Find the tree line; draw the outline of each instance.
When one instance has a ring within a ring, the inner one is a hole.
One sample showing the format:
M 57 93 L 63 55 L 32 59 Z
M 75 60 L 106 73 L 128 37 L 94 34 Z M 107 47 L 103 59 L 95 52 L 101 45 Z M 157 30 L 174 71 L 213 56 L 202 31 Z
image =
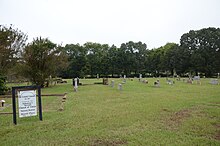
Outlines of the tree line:
M 135 42 L 131 41 L 124 43 L 122 43 L 120 47 L 113 45 L 88 42 L 82 45 L 78 44 L 67 44 L 64 46 L 53 43 L 49 39 L 39 37 L 35 39 L 30 43 L 26 44 L 27 39 L 27 35 L 21 31 L 10 26 L 9 27 L 1 25 L 0 28 L 0 79 L 5 80 L 5 77 L 18 77 L 22 76 L 35 84 L 43 86 L 46 78 L 58 76 L 65 78 L 84 77 L 96 77 L 97 73 L 101 77 L 118 77 L 121 75 L 126 75 L 132 77 L 142 74 L 144 76 L 163 76 L 178 75 L 183 76 L 187 74 L 197 75 L 199 73 L 208 77 L 215 75 L 220 72 L 220 29 L 211 27 L 198 30 L 192 30 L 182 35 L 180 39 L 180 44 L 172 43 L 168 43 L 158 48 L 148 49 L 146 44 L 142 42 Z

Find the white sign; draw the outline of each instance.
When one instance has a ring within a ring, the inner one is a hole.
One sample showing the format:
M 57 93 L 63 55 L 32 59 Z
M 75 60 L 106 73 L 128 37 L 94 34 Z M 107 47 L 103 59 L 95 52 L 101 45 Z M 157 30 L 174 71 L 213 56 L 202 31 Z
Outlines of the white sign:
M 23 117 L 36 116 L 37 114 L 36 94 L 36 90 L 28 90 L 26 91 L 19 91 L 18 93 L 18 97 L 19 113 L 19 117 Z

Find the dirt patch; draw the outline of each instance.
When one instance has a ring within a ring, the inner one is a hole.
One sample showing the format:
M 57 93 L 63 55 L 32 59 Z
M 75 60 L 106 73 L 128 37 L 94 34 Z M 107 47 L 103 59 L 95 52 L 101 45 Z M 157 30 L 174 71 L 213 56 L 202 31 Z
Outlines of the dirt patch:
M 114 146 L 127 145 L 127 141 L 121 140 L 110 140 L 100 139 L 96 139 L 98 140 L 94 140 L 93 143 L 92 141 L 90 146 Z
M 213 126 L 217 129 L 217 133 L 213 136 L 214 139 L 219 140 L 220 140 L 220 124 L 214 124 Z
M 164 121 L 167 126 L 167 128 L 173 130 L 178 129 L 178 128 L 182 123 L 183 121 L 191 116 L 192 110 L 188 109 L 184 109 L 182 110 L 181 110 L 172 114 L 165 120 Z M 165 109 L 163 109 L 163 111 L 167 112 L 171 112 L 169 110 Z
M 214 137 L 214 139 L 219 140 L 220 140 L 220 129 Z
M 181 121 L 184 119 L 190 117 L 190 115 L 191 111 L 188 109 L 183 109 L 185 110 L 181 110 L 173 114 L 170 119 L 171 120 L 177 123 L 183 122 Z

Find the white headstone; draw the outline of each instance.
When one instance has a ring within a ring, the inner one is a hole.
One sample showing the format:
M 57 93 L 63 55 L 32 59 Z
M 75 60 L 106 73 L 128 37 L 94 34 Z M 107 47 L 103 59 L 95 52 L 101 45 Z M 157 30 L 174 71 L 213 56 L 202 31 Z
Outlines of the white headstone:
M 75 82 L 74 87 L 74 91 L 77 92 L 78 85 L 77 84 L 77 78 L 75 78 L 74 81 Z
M 99 79 L 99 74 L 97 74 L 97 79 Z
M 142 80 L 142 74 L 139 74 L 139 82 L 143 81 Z

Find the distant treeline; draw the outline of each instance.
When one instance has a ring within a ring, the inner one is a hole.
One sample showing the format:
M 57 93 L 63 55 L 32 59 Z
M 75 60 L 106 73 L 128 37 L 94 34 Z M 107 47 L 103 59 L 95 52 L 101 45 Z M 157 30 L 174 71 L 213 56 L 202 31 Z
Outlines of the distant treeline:
M 173 43 L 168 43 L 164 46 L 157 48 L 151 49 L 147 49 L 147 44 L 140 42 L 136 42 L 130 41 L 126 43 L 122 43 L 119 48 L 113 45 L 103 44 L 88 42 L 83 45 L 75 44 L 67 44 L 63 49 L 68 56 L 68 60 L 69 64 L 67 68 L 59 73 L 59 75 L 66 78 L 90 76 L 90 77 L 94 77 L 98 74 L 102 76 L 108 76 L 117 77 L 124 74 L 131 77 L 135 76 L 138 77 L 140 73 L 144 76 L 158 76 L 183 75 L 196 75 L 200 74 L 208 77 L 213 76 L 220 72 L 220 28 L 206 28 L 199 30 L 193 30 L 189 32 L 182 35 L 180 39 L 180 45 Z
M 142 42 L 136 42 L 130 41 L 126 43 L 122 43 L 120 47 L 112 45 L 89 42 L 82 45 L 78 44 L 67 44 L 64 46 L 58 45 L 47 39 L 41 38 L 36 38 L 30 43 L 26 44 L 27 35 L 12 26 L 8 27 L 0 25 L 0 76 L 13 77 L 17 78 L 22 76 L 35 84 L 43 85 L 46 79 L 50 77 L 57 76 L 65 78 L 82 77 L 96 77 L 97 73 L 101 77 L 118 77 L 121 75 L 125 75 L 128 77 L 138 77 L 140 73 L 144 76 L 169 76 L 178 75 L 182 76 L 187 75 L 203 75 L 208 77 L 217 75 L 220 71 L 220 28 L 206 28 L 199 30 L 192 30 L 182 35 L 179 44 L 169 43 L 158 48 L 148 49 L 146 44 Z

